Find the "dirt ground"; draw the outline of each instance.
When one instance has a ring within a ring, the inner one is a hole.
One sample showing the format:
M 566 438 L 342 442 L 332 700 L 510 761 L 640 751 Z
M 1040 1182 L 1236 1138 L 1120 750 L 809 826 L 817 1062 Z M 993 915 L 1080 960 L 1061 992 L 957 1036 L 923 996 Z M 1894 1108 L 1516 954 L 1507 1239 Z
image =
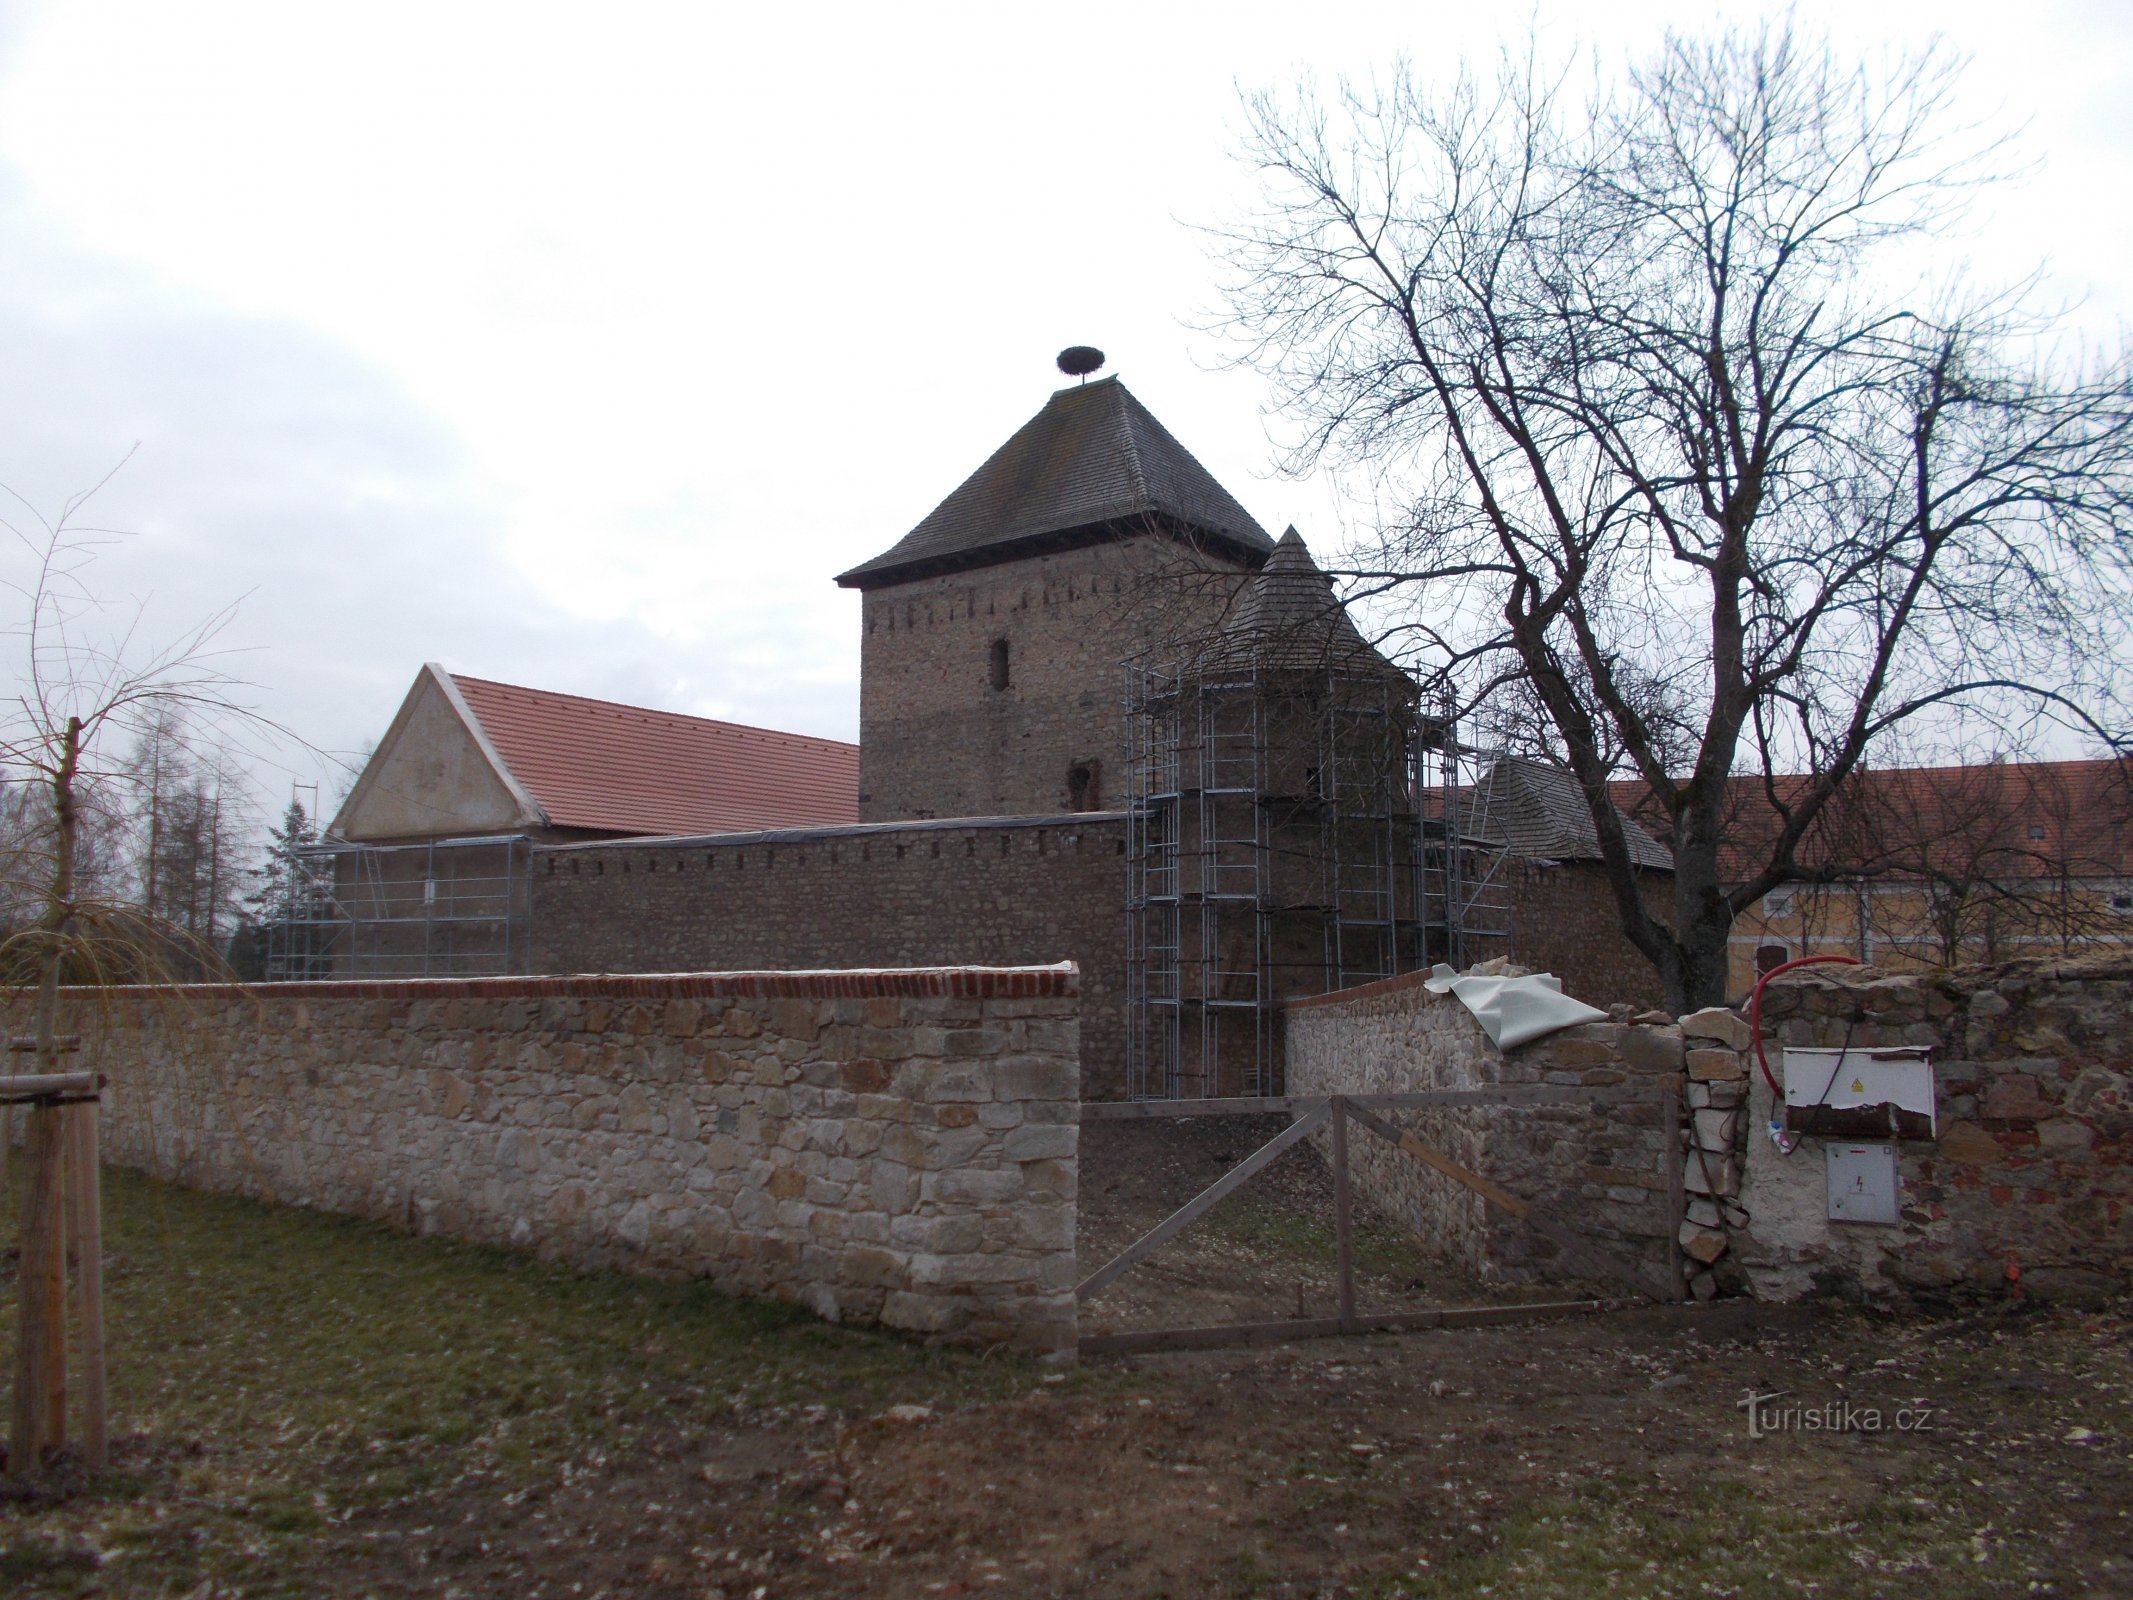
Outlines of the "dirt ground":
M 1292 1147 L 1189 1230 L 1159 1249 L 1081 1308 L 1084 1335 L 1328 1316 L 1336 1311 L 1333 1184 L 1326 1164 L 1309 1140 Z M 1082 1273 L 1093 1272 L 1281 1131 L 1290 1119 L 1279 1115 L 1092 1122 L 1083 1127 L 1076 1244 Z M 1357 1305 L 1362 1312 L 1619 1297 L 1620 1289 L 1564 1280 L 1546 1287 L 1507 1289 L 1481 1284 L 1462 1265 L 1433 1252 L 1408 1228 L 1371 1213 L 1358 1198 L 1353 1201 L 1353 1252 Z
M 1109 1360 L 1064 1370 L 841 1328 L 706 1289 L 550 1268 L 516 1255 L 109 1175 L 115 1414 L 123 1420 L 109 1475 L 0 1499 L 0 1596 L 456 1596 L 471 1600 L 830 1600 L 971 1595 L 1376 1600 L 1433 1597 L 2133 1595 L 2133 1302 L 2082 1309 L 2000 1301 L 1952 1319 L 1893 1321 L 1853 1310 L 1713 1306 L 1610 1311 L 1556 1321 Z M 1104 1315 L 1191 1321 L 1293 1314 L 1295 1281 L 1324 1297 L 1323 1168 L 1299 1154 L 1258 1197 L 1222 1211 Z M 1083 1167 L 1097 1260 L 1251 1148 L 1246 1129 L 1234 1142 L 1122 1142 Z M 1454 1304 L 1466 1288 L 1409 1239 L 1373 1237 L 1363 1256 L 1366 1294 Z M 1794 1422 L 1755 1439 L 1740 1401 L 1752 1388 Z
M 718 1436 L 651 1440 L 634 1460 L 587 1460 L 552 1484 L 499 1497 L 476 1490 L 344 1529 L 363 1554 L 360 1592 L 388 1595 L 901 1596 L 1335 1596 L 1415 1594 L 2133 1594 L 2133 1436 L 2127 1429 L 2127 1319 L 2061 1313 L 1894 1326 L 1856 1317 L 1792 1318 L 1748 1328 L 1723 1311 L 1674 1329 L 1650 1313 L 1506 1330 L 1453 1331 L 1174 1356 L 1035 1385 L 1013 1399 L 903 1421 L 805 1412 L 749 1415 Z M 1739 1399 L 1746 1387 L 1922 1414 L 1918 1430 L 1749 1437 Z

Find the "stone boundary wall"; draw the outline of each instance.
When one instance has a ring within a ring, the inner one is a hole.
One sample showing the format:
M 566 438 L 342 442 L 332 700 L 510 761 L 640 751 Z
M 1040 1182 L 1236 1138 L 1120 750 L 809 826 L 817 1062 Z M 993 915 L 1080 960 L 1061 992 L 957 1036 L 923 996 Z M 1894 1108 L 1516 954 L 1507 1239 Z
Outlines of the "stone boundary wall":
M 1518 1085 L 1585 1087 L 1649 1086 L 1650 1098 L 1596 1107 L 1568 1104 L 1405 1112 L 1388 1117 L 1463 1165 L 1549 1212 L 1553 1220 L 1646 1267 L 1656 1280 L 1667 1271 L 1679 1224 L 1668 1212 L 1661 1088 L 1684 1070 L 1684 1039 L 1680 1027 L 1623 1021 L 1583 1025 L 1509 1051 L 1497 1049 L 1461 1002 L 1423 988 L 1427 973 L 1412 974 L 1290 1003 L 1286 1006 L 1287 1088 L 1291 1095 L 1396 1093 Z M 1491 1283 L 1523 1283 L 1590 1274 L 1557 1259 L 1557 1248 L 1467 1190 L 1363 1131 L 1349 1138 L 1351 1171 L 1360 1197 L 1379 1212 L 1413 1226 L 1428 1241 Z
M 1896 1227 L 1829 1222 L 1822 1141 L 1810 1136 L 1787 1158 L 1760 1131 L 1769 1120 L 1772 1095 L 1757 1073 L 1748 1117 L 1754 1126 L 1741 1199 L 1748 1221 L 1735 1243 L 1759 1296 L 1785 1299 L 1820 1290 L 1894 1303 L 2022 1292 L 2090 1299 L 2119 1291 L 2133 1278 L 2133 959 L 2119 956 L 2061 962 L 2032 960 L 1976 969 L 1894 974 L 1828 966 L 1785 975 L 1766 990 L 1761 1013 L 1774 1072 L 1780 1046 L 1927 1045 L 1934 1051 L 1939 1137 L 1898 1143 L 1900 1223 Z
M 800 1301 L 825 1317 L 1054 1353 L 1073 1348 L 1080 996 L 1077 971 L 1055 967 L 285 983 L 104 991 L 97 1005 L 71 996 L 64 1026 L 87 1035 L 83 1064 L 110 1074 L 103 1144 L 109 1159 L 201 1188 L 249 1194 L 530 1251 L 579 1266 L 705 1277 L 731 1291 Z M 11 1020 L 19 1032 L 28 1008 L 17 992 Z
M 974 818 L 538 847 L 532 860 L 532 969 L 543 972 L 645 972 L 743 969 L 1011 965 L 1071 960 L 1080 968 L 1084 1098 L 1117 1098 L 1125 1095 L 1125 818 L 1109 812 L 1040 817 Z

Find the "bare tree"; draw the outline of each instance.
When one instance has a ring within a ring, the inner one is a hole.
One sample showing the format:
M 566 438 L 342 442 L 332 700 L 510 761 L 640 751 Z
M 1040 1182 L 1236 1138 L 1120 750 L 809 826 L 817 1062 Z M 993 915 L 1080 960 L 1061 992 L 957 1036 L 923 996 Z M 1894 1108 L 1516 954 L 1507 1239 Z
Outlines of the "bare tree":
M 1267 180 L 1260 214 L 1229 233 L 1231 326 L 1303 429 L 1293 465 L 1364 466 L 1404 511 L 1346 575 L 1396 610 L 1403 636 L 1473 703 L 1522 682 L 1588 797 L 1626 936 L 1651 960 L 1680 1007 L 1724 998 L 1727 937 L 1737 911 L 1792 876 L 1798 844 L 1844 779 L 1891 734 L 1922 720 L 2018 743 L 2052 727 L 2123 729 L 2130 612 L 2125 530 L 2133 481 L 2133 371 L 2125 357 L 2068 350 L 2025 291 L 1973 292 L 1950 267 L 1947 237 L 2002 153 L 1954 117 L 1955 64 L 1936 48 L 1874 68 L 1845 63 L 1780 26 L 1703 41 L 1672 36 L 1652 59 L 1584 90 L 1528 61 L 1435 95 L 1405 76 L 1381 94 L 1345 93 L 1330 114 L 1309 100 L 1250 102 L 1252 152 Z M 1676 901 L 1671 923 L 1647 912 L 1608 789 L 1618 772 L 1645 784 L 1675 849 Z M 1754 781 L 1779 820 L 1751 868 L 1729 881 L 1719 872 L 1729 785 Z
M 226 609 L 159 648 L 138 639 L 139 607 L 116 613 L 96 598 L 86 575 L 104 535 L 76 523 L 86 494 L 49 520 L 23 502 L 20 515 L 0 521 L 28 555 L 26 579 L 6 584 L 20 602 L 14 626 L 18 692 L 0 718 L 0 779 L 10 799 L 1 901 L 10 912 L 0 930 L 0 981 L 32 989 L 36 1070 L 55 1071 L 55 1028 L 62 983 L 90 985 L 195 974 L 218 959 L 210 943 L 138 889 L 157 880 L 152 859 L 142 873 L 123 866 L 125 839 L 135 831 L 143 769 L 120 752 L 122 744 L 167 736 L 187 716 L 209 726 L 265 725 L 237 698 L 243 686 L 226 668 L 215 641 L 232 614 Z M 0 1173 L 8 1142 L 0 1136 Z

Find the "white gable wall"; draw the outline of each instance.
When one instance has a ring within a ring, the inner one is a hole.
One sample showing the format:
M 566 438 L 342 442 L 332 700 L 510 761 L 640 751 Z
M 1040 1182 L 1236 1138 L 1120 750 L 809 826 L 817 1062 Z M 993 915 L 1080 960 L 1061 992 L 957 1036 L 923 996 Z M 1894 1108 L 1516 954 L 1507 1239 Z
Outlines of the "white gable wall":
M 426 666 L 334 822 L 333 832 L 351 841 L 372 842 L 515 831 L 539 826 L 546 820 L 501 769 L 441 670 Z

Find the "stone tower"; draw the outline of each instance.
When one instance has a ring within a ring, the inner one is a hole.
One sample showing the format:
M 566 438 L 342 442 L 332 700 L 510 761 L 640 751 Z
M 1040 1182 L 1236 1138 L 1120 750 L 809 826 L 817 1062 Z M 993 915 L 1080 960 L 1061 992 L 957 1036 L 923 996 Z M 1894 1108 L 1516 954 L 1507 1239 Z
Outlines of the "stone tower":
M 1114 376 L 1057 391 L 1043 408 L 892 549 L 837 578 L 863 594 L 860 816 L 867 821 L 974 815 L 1024 815 L 1114 809 L 1123 801 L 1122 663 L 1166 642 L 1208 631 L 1232 605 L 1244 580 L 1274 548 L 1266 532 Z

